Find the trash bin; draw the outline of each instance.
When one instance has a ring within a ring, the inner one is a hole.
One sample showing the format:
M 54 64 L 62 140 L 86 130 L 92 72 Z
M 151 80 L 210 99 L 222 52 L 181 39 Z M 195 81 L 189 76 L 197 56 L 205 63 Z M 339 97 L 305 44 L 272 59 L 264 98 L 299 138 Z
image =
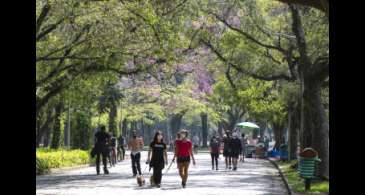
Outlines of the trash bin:
M 315 176 L 316 166 L 317 162 L 318 162 L 322 161 L 318 158 L 318 152 L 311 148 L 305 148 L 299 155 L 299 168 L 298 170 L 301 177 L 305 179 L 305 189 L 308 190 L 310 189 L 310 185 L 311 181 Z

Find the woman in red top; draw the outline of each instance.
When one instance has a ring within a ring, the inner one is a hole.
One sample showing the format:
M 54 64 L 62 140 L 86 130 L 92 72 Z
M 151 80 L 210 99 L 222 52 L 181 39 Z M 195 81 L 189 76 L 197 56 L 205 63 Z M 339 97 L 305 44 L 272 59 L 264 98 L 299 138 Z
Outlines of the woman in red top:
M 180 133 L 181 132 L 177 132 L 175 141 L 174 142 L 174 156 L 172 160 L 174 162 L 175 159 L 177 154 L 176 151 L 176 142 L 179 140 L 181 140 Z M 177 167 L 178 169 L 178 166 Z
M 188 130 L 181 130 L 180 133 L 181 138 L 180 140 L 176 140 L 175 155 L 177 158 L 177 163 L 179 171 L 180 176 L 182 179 L 182 187 L 185 188 L 187 179 L 188 177 L 188 170 L 190 162 L 190 155 L 193 161 L 193 165 L 195 165 L 195 161 L 192 150 L 192 142 L 188 139 L 187 138 L 188 134 Z

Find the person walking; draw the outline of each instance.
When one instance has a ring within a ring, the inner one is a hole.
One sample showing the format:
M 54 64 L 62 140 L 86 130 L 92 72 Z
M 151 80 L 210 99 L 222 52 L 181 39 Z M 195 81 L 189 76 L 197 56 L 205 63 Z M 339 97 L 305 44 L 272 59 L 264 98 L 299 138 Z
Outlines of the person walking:
M 220 145 L 219 141 L 215 135 L 214 135 L 210 141 L 210 149 L 212 165 L 212 170 L 214 170 L 214 161 L 215 163 L 216 170 L 218 170 L 218 161 L 219 155 Z
M 176 152 L 176 142 L 179 140 L 181 140 L 181 135 L 179 131 L 178 133 L 177 131 L 176 138 L 173 144 L 174 146 L 174 155 L 172 161 L 174 162 L 176 158 L 177 153 Z M 178 169 L 178 165 L 177 163 L 177 167 Z
M 98 176 L 100 173 L 100 155 L 102 158 L 102 160 L 104 168 L 104 174 L 109 174 L 109 172 L 107 168 L 108 147 L 108 145 L 110 137 L 108 133 L 106 132 L 105 127 L 103 124 L 100 128 L 100 131 L 96 132 L 95 137 L 95 141 L 94 150 L 96 157 L 96 171 Z
M 106 150 L 107 156 L 107 163 L 108 161 L 110 165 L 110 169 L 113 165 L 112 164 L 111 147 L 112 149 L 111 144 L 111 140 L 112 134 L 109 132 L 107 132 L 109 138 L 107 144 Z
M 153 168 L 153 176 L 154 184 L 159 188 L 160 188 L 162 176 L 162 169 L 164 169 L 164 165 L 168 163 L 167 158 L 166 144 L 163 141 L 163 134 L 161 131 L 157 131 L 154 136 L 153 140 L 150 144 L 148 153 L 147 162 L 146 163 L 151 165 L 149 166 Z M 151 159 L 151 155 L 152 153 L 152 157 Z
M 179 174 L 182 180 L 182 187 L 185 189 L 188 176 L 188 172 L 190 161 L 190 157 L 192 158 L 193 164 L 194 165 L 196 164 L 192 150 L 192 142 L 187 138 L 188 136 L 188 131 L 186 130 L 181 130 L 180 133 L 181 139 L 176 141 L 175 154 L 177 158 L 177 162 L 178 166 Z
M 239 140 L 238 135 L 235 131 L 232 135 L 231 146 L 231 152 L 230 154 L 232 159 L 233 169 L 231 170 L 236 171 L 237 169 L 237 163 L 239 155 L 242 151 L 242 147 L 240 139 Z
M 124 160 L 125 156 L 125 140 L 124 136 L 120 135 L 118 138 L 118 147 L 119 151 L 118 152 L 118 156 L 120 160 Z
M 200 144 L 199 140 L 200 141 L 198 136 L 195 134 L 193 137 L 192 142 L 193 140 L 194 153 L 197 154 L 198 152 L 199 142 Z
M 231 165 L 231 149 L 232 151 L 231 144 L 231 139 L 230 132 L 228 131 L 226 131 L 226 135 L 225 133 L 223 140 L 224 147 L 223 152 L 223 156 L 225 157 L 225 161 L 226 169 L 230 169 L 232 168 Z
M 114 133 L 113 133 L 111 137 L 110 142 L 111 158 L 111 162 L 114 167 L 116 163 L 117 165 L 117 139 Z
M 248 143 L 244 133 L 243 134 L 242 132 L 241 137 L 242 152 L 241 155 L 242 155 L 240 161 L 240 162 L 244 162 L 244 158 L 246 154 L 246 147 Z
M 139 175 L 142 175 L 141 170 L 140 163 L 141 153 L 140 153 L 142 149 L 144 144 L 142 138 L 140 137 L 137 138 L 137 135 L 135 130 L 133 133 L 133 138 L 129 141 L 128 146 L 131 150 L 131 154 L 132 168 L 133 176 L 134 178 L 137 174 L 137 170 Z

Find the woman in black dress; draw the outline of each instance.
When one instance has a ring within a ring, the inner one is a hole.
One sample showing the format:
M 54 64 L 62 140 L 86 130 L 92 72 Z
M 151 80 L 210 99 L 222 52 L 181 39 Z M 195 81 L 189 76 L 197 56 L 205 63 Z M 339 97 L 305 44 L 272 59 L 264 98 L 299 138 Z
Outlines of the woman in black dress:
M 153 169 L 153 176 L 154 184 L 158 187 L 160 187 L 162 176 L 162 169 L 164 169 L 164 165 L 168 163 L 167 160 L 167 156 L 166 145 L 163 141 L 163 135 L 161 131 L 157 131 L 154 136 L 154 138 L 150 145 L 150 147 L 148 153 L 147 163 L 150 163 L 150 167 L 154 168 Z M 150 158 L 151 156 L 151 152 L 152 154 L 152 158 Z

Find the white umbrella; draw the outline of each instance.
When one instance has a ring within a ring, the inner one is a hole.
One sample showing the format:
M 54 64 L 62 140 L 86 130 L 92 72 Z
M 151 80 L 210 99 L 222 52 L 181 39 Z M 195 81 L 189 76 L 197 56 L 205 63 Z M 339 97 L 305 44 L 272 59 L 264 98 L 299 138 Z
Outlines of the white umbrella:
M 253 128 L 251 129 L 261 128 L 259 126 L 253 123 L 249 122 L 241 122 L 243 123 L 238 123 L 236 126 L 244 128 Z

